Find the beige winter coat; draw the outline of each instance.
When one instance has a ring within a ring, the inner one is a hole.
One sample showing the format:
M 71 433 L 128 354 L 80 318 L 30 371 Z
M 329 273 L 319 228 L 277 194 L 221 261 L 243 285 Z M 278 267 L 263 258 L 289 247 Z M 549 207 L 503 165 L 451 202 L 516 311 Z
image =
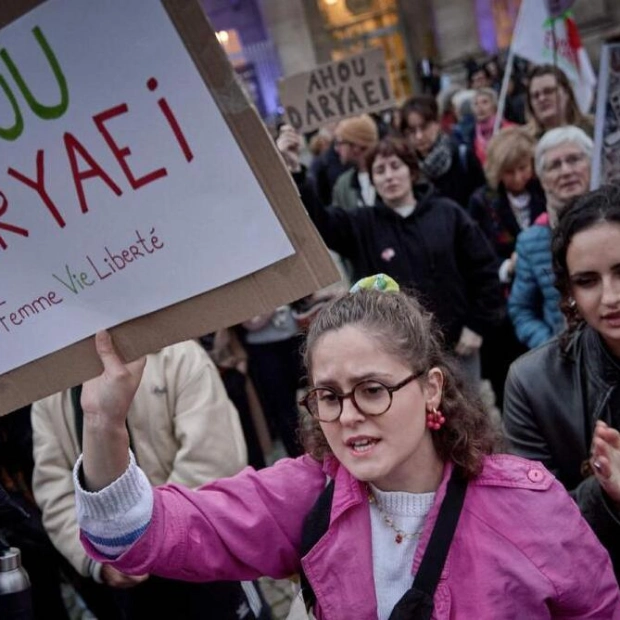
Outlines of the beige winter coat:
M 215 365 L 201 346 L 196 341 L 189 341 L 163 348 L 157 354 L 148 355 L 144 375 L 128 415 L 128 424 L 133 449 L 139 464 L 154 486 L 169 482 L 195 487 L 218 478 L 234 475 L 247 464 L 247 451 L 237 411 L 228 397 Z M 78 538 L 72 475 L 72 468 L 80 453 L 70 389 L 32 404 L 32 417 L 35 467 L 32 486 L 35 498 L 43 513 L 44 525 L 56 547 L 72 564 L 81 575 L 98 578 L 101 567 L 88 558 Z

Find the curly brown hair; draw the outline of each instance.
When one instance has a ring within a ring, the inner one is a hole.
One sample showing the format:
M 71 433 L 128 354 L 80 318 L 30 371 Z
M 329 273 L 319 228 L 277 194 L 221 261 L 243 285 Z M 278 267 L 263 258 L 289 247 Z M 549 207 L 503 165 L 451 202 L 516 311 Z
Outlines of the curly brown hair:
M 568 249 L 575 234 L 604 222 L 620 224 L 620 187 L 616 185 L 605 185 L 576 198 L 560 212 L 557 224 L 553 231 L 551 247 L 552 251 L 553 269 L 555 277 L 555 285 L 561 296 L 560 307 L 567 320 L 567 328 L 561 337 L 561 343 L 563 350 L 568 347 L 572 335 L 584 322 L 577 309 L 572 298 L 572 292 L 567 260 Z
M 483 456 L 498 451 L 502 445 L 500 433 L 490 420 L 478 396 L 466 387 L 454 363 L 444 351 L 442 339 L 432 317 L 411 294 L 403 292 L 382 292 L 375 290 L 364 290 L 354 293 L 349 293 L 333 301 L 321 311 L 309 328 L 303 353 L 310 385 L 312 381 L 312 353 L 319 339 L 326 333 L 353 324 L 375 339 L 383 350 L 398 358 L 414 372 L 438 367 L 443 372 L 444 380 L 440 409 L 446 420 L 442 428 L 432 434 L 434 446 L 439 456 L 444 462 L 451 461 L 468 477 L 475 477 L 481 470 Z M 302 419 L 301 432 L 305 449 L 318 460 L 332 453 L 318 422 L 308 414 Z

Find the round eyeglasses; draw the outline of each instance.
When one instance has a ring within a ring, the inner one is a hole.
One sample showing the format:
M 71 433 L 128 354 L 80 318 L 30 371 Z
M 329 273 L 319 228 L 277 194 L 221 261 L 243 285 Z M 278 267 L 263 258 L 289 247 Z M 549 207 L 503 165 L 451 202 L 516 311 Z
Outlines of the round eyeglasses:
M 343 401 L 349 397 L 356 409 L 365 416 L 377 416 L 387 412 L 391 405 L 394 393 L 421 376 L 425 371 L 420 371 L 411 375 L 395 385 L 390 386 L 376 380 L 367 379 L 359 382 L 348 393 L 339 393 L 335 389 L 327 387 L 318 387 L 309 390 L 304 398 L 300 400 L 299 404 L 305 407 L 315 419 L 324 422 L 334 422 L 339 419 L 343 409 Z

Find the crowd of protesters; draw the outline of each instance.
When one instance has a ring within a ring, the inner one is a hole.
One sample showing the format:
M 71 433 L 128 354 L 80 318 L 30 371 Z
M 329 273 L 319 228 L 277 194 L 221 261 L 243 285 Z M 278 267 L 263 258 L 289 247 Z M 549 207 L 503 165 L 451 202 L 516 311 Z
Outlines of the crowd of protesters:
M 38 544 L 51 569 L 32 580 L 41 610 L 61 600 L 48 581 L 70 582 L 100 618 L 135 618 L 166 609 L 164 601 L 183 600 L 174 617 L 199 618 L 201 605 L 218 609 L 217 617 L 269 618 L 257 578 L 264 575 L 280 578 L 301 574 L 304 597 L 317 618 L 421 618 L 415 575 L 424 569 L 445 509 L 459 479 L 467 493 L 461 508 L 449 508 L 460 519 L 451 548 L 452 565 L 424 600 L 438 617 L 620 618 L 620 250 L 620 189 L 609 186 L 590 192 L 593 119 L 579 108 L 567 77 L 552 65 L 534 66 L 511 75 L 506 101 L 498 103 L 502 74 L 498 60 L 468 66 L 468 84 L 412 96 L 386 118 L 367 114 L 343 120 L 306 137 L 283 124 L 274 139 L 309 215 L 341 269 L 342 283 L 196 341 L 180 344 L 148 357 L 146 366 L 122 364 L 107 333 L 96 336 L 105 374 L 83 386 L 51 397 L 19 412 L 33 457 L 18 471 L 0 455 L 0 482 L 11 491 L 19 479 L 33 520 L 39 524 Z M 280 463 L 266 467 L 273 441 L 281 444 Z M 494 403 L 480 399 L 484 379 L 490 385 Z M 307 548 L 308 527 L 326 526 Z

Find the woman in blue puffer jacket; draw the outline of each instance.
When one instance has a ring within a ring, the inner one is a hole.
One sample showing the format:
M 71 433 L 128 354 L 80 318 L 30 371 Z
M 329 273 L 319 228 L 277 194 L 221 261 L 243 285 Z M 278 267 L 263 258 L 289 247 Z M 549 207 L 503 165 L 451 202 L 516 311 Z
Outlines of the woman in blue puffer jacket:
M 516 248 L 517 258 L 515 276 L 508 302 L 508 311 L 519 340 L 531 349 L 541 345 L 562 331 L 564 327 L 564 319 L 559 306 L 560 296 L 554 285 L 555 281 L 552 268 L 551 241 L 552 230 L 555 225 L 559 211 L 574 198 L 583 194 L 590 188 L 590 168 L 593 146 L 592 140 L 580 129 L 573 125 L 554 129 L 546 133 L 536 147 L 535 158 L 536 171 L 545 192 L 548 212 L 538 217 L 533 226 L 520 233 L 517 238 Z

